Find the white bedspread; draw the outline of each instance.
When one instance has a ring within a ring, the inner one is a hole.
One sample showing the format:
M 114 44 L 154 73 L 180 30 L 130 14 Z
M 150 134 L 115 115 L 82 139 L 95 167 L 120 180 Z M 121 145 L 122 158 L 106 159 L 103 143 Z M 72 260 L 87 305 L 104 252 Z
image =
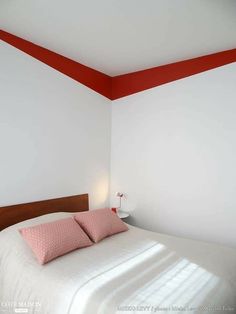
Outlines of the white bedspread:
M 56 213 L 32 219 L 3 230 L 0 235 L 0 313 L 14 313 L 25 310 L 29 313 L 48 314 L 80 314 L 151 313 L 236 313 L 236 250 L 220 246 L 183 239 L 146 231 L 131 226 L 129 231 L 108 238 L 93 246 L 75 251 L 57 259 L 43 266 L 38 264 L 31 251 L 25 243 L 18 232 L 18 228 L 67 217 L 69 213 Z

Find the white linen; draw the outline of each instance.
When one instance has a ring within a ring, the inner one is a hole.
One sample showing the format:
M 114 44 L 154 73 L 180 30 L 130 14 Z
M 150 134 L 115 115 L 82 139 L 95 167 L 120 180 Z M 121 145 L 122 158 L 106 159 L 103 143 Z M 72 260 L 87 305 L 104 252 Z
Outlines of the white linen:
M 0 313 L 15 313 L 15 308 L 28 308 L 28 313 L 49 314 L 96 314 L 131 313 L 182 313 L 184 308 L 184 313 L 236 313 L 236 250 L 231 248 L 168 236 L 163 234 L 154 233 L 130 226 L 130 230 L 105 239 L 91 247 L 74 251 L 43 266 L 39 265 L 28 247 L 18 232 L 18 228 L 67 217 L 69 213 L 55 213 L 29 220 L 3 230 L 0 235 Z

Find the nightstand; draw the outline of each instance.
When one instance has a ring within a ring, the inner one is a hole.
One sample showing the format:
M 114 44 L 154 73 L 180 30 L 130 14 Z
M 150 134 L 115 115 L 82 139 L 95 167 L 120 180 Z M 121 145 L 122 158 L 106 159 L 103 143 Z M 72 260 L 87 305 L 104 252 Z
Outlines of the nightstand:
M 118 210 L 117 213 L 118 217 L 122 219 L 128 218 L 130 215 L 129 213 L 121 210 Z

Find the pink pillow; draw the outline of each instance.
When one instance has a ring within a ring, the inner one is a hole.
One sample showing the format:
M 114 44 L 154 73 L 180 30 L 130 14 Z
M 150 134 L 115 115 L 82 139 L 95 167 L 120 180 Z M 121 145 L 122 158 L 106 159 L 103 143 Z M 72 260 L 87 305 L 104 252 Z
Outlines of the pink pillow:
M 95 243 L 98 242 L 104 238 L 112 235 L 118 233 L 129 230 L 128 228 L 117 215 L 109 209 L 100 209 L 84 212 L 80 212 L 76 214 L 74 218 L 88 235 Z
M 30 247 L 34 253 L 40 264 L 44 264 L 54 259 L 59 256 L 63 255 L 71 251 L 79 248 L 86 247 L 92 245 L 91 241 L 74 219 L 70 217 L 52 222 L 47 223 L 21 229 L 19 231 L 24 239 Z

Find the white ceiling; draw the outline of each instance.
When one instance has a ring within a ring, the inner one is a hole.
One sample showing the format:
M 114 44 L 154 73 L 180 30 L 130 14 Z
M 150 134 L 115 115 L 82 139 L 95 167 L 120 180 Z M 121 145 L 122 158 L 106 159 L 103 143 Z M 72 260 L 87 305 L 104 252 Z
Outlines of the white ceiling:
M 110 75 L 116 75 L 160 65 L 203 55 L 236 47 L 236 0 L 66 0 L 27 0 L 0 0 L 0 28 L 27 39 L 101 71 Z

